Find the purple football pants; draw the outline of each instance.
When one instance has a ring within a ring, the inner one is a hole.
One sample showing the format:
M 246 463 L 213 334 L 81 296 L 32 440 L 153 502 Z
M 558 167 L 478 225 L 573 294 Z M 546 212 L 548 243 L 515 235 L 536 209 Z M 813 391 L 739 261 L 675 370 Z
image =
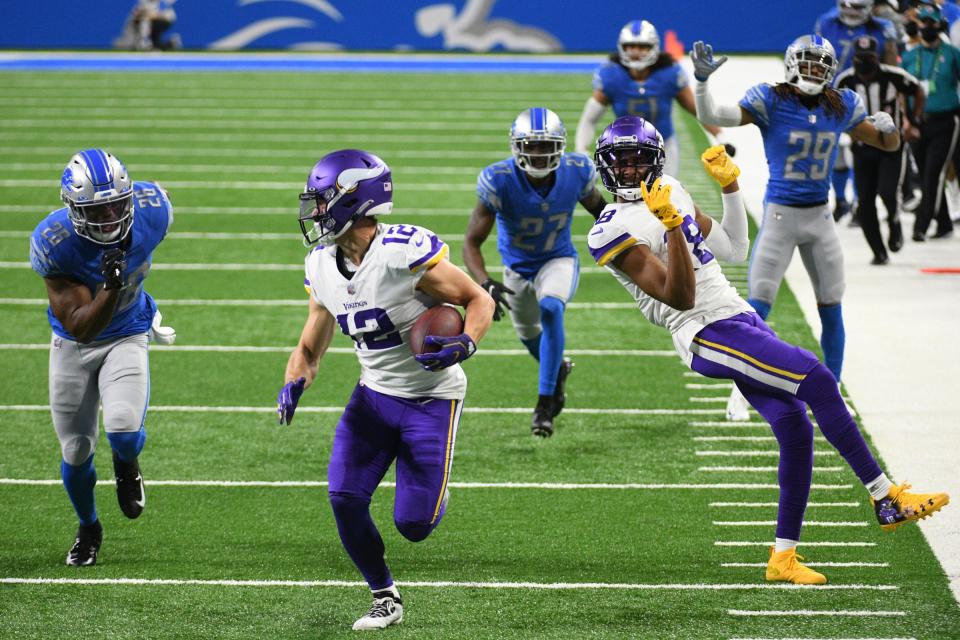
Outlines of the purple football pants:
M 424 398 L 415 400 L 388 396 L 358 383 L 337 426 L 328 471 L 329 495 L 341 540 L 346 550 L 372 589 L 377 590 L 389 586 L 393 580 L 384 558 L 384 543 L 370 515 L 369 508 L 371 498 L 392 463 L 396 459 L 396 493 L 394 507 L 394 522 L 400 533 L 413 542 L 424 540 L 441 521 L 446 507 L 446 496 L 462 405 L 461 400 Z
M 699 332 L 691 346 L 693 357 L 691 368 L 707 377 L 733 380 L 752 406 L 770 423 L 780 448 L 778 475 L 780 490 L 776 537 L 799 540 L 803 517 L 810 491 L 813 466 L 813 427 L 807 416 L 807 405 L 811 409 L 824 436 L 837 450 L 865 485 L 882 473 L 843 401 L 834 377 L 812 352 L 782 341 L 756 313 L 750 312 L 712 323 Z

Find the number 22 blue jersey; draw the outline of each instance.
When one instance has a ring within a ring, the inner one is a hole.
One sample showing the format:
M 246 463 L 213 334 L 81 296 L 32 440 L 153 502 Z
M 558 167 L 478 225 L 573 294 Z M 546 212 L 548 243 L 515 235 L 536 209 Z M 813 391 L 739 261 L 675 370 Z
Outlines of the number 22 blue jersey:
M 858 126 L 867 116 L 861 97 L 849 89 L 839 89 L 845 112 L 839 118 L 819 105 L 810 110 L 796 97 L 782 98 L 775 93 L 774 86 L 764 83 L 750 88 L 738 104 L 751 114 L 761 133 L 770 174 L 765 200 L 779 204 L 804 206 L 827 202 L 833 165 L 836 157 L 836 145 L 840 134 Z
M 478 197 L 496 215 L 498 232 L 498 248 L 505 266 L 526 278 L 532 278 L 547 261 L 557 258 L 578 256 L 570 235 L 570 225 L 577 202 L 589 195 L 595 187 L 596 173 L 593 163 L 586 155 L 578 153 L 564 153 L 555 175 L 555 182 L 547 194 L 543 195 L 534 188 L 512 157 L 488 166 L 479 174 L 477 186 Z
M 144 291 L 143 282 L 149 273 L 153 250 L 165 236 L 173 219 L 173 208 L 165 193 L 158 185 L 147 182 L 135 182 L 133 186 L 134 217 L 129 248 L 126 253 L 125 281 L 112 320 L 94 340 L 99 340 L 148 333 L 157 306 L 151 296 Z M 35 229 L 30 239 L 30 255 L 32 268 L 43 278 L 64 277 L 87 285 L 93 297 L 104 284 L 99 262 L 105 247 L 77 235 L 69 218 L 67 208 L 61 208 L 48 215 Z M 71 340 L 75 340 L 48 307 L 48 319 L 55 334 Z

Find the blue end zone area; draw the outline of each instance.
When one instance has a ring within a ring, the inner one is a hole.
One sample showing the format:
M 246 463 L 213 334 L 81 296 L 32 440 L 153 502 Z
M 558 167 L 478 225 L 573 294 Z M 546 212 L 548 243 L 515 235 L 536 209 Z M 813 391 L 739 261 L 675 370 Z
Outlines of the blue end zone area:
M 240 55 L 208 54 L 105 54 L 83 53 L 62 54 L 50 53 L 0 53 L 0 71 L 188 71 L 199 72 L 203 71 L 336 72 L 463 73 L 551 73 L 590 74 L 606 59 L 602 56 L 531 56 L 393 55 L 244 54 Z

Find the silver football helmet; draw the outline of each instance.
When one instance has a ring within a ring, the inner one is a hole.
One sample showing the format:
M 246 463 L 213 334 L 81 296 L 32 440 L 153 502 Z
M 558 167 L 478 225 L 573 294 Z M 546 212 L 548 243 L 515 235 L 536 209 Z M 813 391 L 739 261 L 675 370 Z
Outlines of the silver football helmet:
M 787 48 L 784 60 L 786 82 L 796 87 L 806 95 L 819 95 L 823 89 L 831 84 L 838 67 L 838 63 L 834 48 L 828 40 L 818 35 L 806 35 L 798 38 Z
M 540 178 L 547 176 L 558 168 L 565 149 L 566 135 L 565 127 L 557 114 L 550 110 L 542 107 L 534 107 L 521 112 L 514 121 L 510 131 L 511 149 L 517 166 L 531 177 Z
M 127 236 L 132 228 L 134 217 L 132 182 L 123 164 L 116 157 L 101 149 L 88 149 L 75 154 L 67 164 L 61 179 L 61 199 L 68 208 L 69 218 L 77 234 L 98 244 L 106 245 L 121 241 Z
M 660 39 L 657 31 L 651 23 L 645 20 L 635 20 L 625 25 L 621 30 L 618 39 L 617 46 L 621 64 L 629 69 L 640 70 L 645 69 L 655 63 L 660 54 Z M 638 45 L 651 47 L 647 52 L 637 59 L 633 59 L 625 50 L 626 45 Z
M 862 25 L 868 21 L 871 16 L 874 6 L 874 0 L 837 0 L 838 19 L 845 25 L 850 27 L 854 27 Z

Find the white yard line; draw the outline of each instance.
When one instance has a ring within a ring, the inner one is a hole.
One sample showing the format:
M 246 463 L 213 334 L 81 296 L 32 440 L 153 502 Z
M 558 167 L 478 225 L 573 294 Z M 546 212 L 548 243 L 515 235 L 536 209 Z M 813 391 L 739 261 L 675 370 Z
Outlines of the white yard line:
M 733 616 L 785 616 L 798 617 L 819 616 L 842 617 L 897 617 L 906 616 L 908 612 L 902 611 L 845 610 L 748 610 L 728 609 L 727 614 Z
M 695 455 L 703 457 L 774 457 L 779 458 L 780 454 L 778 450 L 764 451 L 725 451 L 708 450 L 704 451 L 695 451 Z M 837 456 L 837 451 L 814 451 L 812 455 L 816 457 L 833 457 Z
M 702 415 L 719 413 L 715 410 L 677 409 L 643 409 L 621 408 L 595 409 L 567 407 L 563 410 L 565 414 L 645 416 L 654 415 Z M 152 412 L 217 413 L 251 413 L 276 414 L 276 406 L 214 406 L 192 405 L 151 405 L 147 411 Z M 468 407 L 463 408 L 463 413 L 490 414 L 531 414 L 530 407 Z M 343 406 L 301 406 L 297 408 L 297 413 L 343 413 Z M 49 405 L 38 405 L 19 404 L 15 405 L 0 405 L 0 411 L 50 411 Z
M 249 271 L 260 272 L 267 271 L 304 272 L 304 265 L 292 263 L 288 264 L 278 263 L 161 263 L 152 263 L 151 270 L 172 271 Z M 0 269 L 13 269 L 28 270 L 32 268 L 29 261 L 0 261 Z M 582 275 L 590 275 L 607 274 L 606 269 L 601 267 L 582 267 L 578 272 Z M 486 271 L 493 273 L 503 273 L 504 266 L 489 266 Z
M 804 562 L 804 566 L 817 567 L 826 567 L 849 568 L 861 567 L 866 568 L 889 568 L 889 563 L 883 562 L 878 563 L 868 562 Z M 769 564 L 765 562 L 746 563 L 748 562 L 732 562 L 730 563 L 721 563 L 720 566 L 726 568 L 756 567 L 757 568 L 765 567 Z
M 213 345 L 158 345 L 154 344 L 150 346 L 150 351 L 191 352 L 264 353 L 288 353 L 293 351 L 294 346 Z M 595 349 L 573 349 L 563 352 L 568 356 L 596 356 L 607 357 L 614 356 L 655 357 L 673 357 L 677 352 L 662 350 L 617 350 Z M 0 343 L 0 350 L 18 350 L 22 351 L 49 350 L 50 343 Z M 475 355 L 500 356 L 529 356 L 527 349 L 478 349 Z M 331 347 L 325 352 L 331 354 L 355 354 L 356 350 L 351 347 Z
M 779 502 L 711 502 L 708 506 L 719 508 L 744 508 L 779 507 Z M 811 508 L 829 507 L 834 508 L 854 508 L 859 507 L 861 503 L 857 502 L 808 502 L 806 507 Z
M 834 527 L 838 528 L 867 527 L 871 524 L 864 521 L 810 521 L 804 520 L 803 527 Z M 764 526 L 762 527 L 774 526 L 777 524 L 776 520 L 766 520 L 764 521 L 713 521 L 712 524 L 716 526 L 730 526 L 742 527 Z
M 165 299 L 155 300 L 159 306 L 209 306 L 268 307 L 287 306 L 306 307 L 309 299 L 305 296 L 301 299 L 278 299 L 274 300 L 266 299 Z M 566 305 L 566 309 L 599 310 L 635 310 L 637 307 L 635 303 L 614 303 L 610 302 L 590 303 L 581 303 L 573 302 Z M 45 306 L 49 305 L 49 300 L 42 298 L 0 298 L 0 304 L 35 306 Z
M 818 541 L 816 542 L 803 542 L 800 546 L 807 547 L 815 546 L 824 547 L 876 547 L 878 543 L 862 541 L 852 542 Z M 715 541 L 714 546 L 737 547 L 746 547 L 759 546 L 766 547 L 773 546 L 773 540 L 769 541 Z
M 697 442 L 776 442 L 775 436 L 692 436 L 691 439 Z M 822 436 L 815 436 L 815 441 L 826 441 Z
M 530 482 L 460 482 L 454 481 L 449 483 L 449 487 L 463 489 L 520 489 L 543 490 L 730 490 L 778 490 L 777 484 L 749 483 L 552 483 Z M 328 486 L 327 481 L 299 481 L 289 480 L 283 481 L 253 480 L 249 481 L 237 480 L 158 480 L 146 479 L 146 484 L 150 486 L 185 487 L 211 487 L 234 488 L 256 487 L 265 488 L 320 488 Z M 0 485 L 23 486 L 58 486 L 63 483 L 60 479 L 52 479 L 0 478 Z M 851 485 L 815 485 L 821 489 L 849 489 Z M 378 486 L 395 489 L 395 482 L 385 481 Z
M 701 472 L 728 472 L 751 473 L 765 473 L 778 471 L 778 467 L 774 466 L 700 466 L 697 470 Z M 820 473 L 831 473 L 842 472 L 845 468 L 840 466 L 820 467 L 814 466 L 812 471 Z
M 898 589 L 897 585 L 874 584 L 827 585 L 808 585 L 744 583 L 725 584 L 693 583 L 689 584 L 599 583 L 480 582 L 458 581 L 396 581 L 397 586 L 412 588 L 522 589 L 533 590 L 627 590 L 650 591 L 755 591 L 759 590 L 800 591 L 840 590 L 851 591 L 893 591 Z M 334 580 L 304 581 L 274 580 L 218 580 L 119 578 L 19 578 L 0 578 L 0 584 L 23 585 L 87 585 L 194 586 L 259 587 L 298 587 L 302 588 L 335 587 L 357 587 L 366 586 L 365 582 Z

